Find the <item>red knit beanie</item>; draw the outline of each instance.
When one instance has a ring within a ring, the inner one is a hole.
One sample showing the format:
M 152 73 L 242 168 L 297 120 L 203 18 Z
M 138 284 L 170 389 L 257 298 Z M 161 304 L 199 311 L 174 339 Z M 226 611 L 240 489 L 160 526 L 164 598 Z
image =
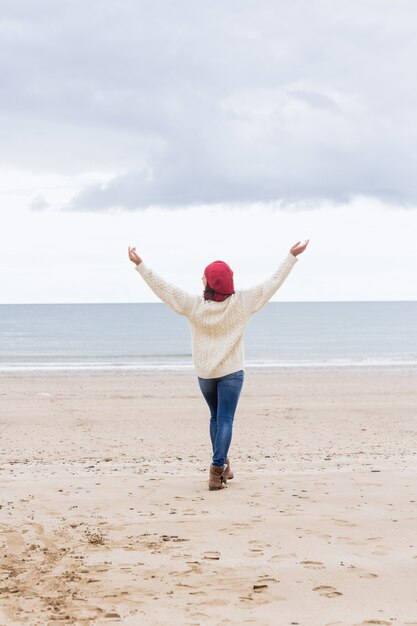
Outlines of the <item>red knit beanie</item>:
M 207 266 L 204 271 L 208 286 L 217 294 L 221 296 L 228 296 L 235 293 L 233 278 L 233 272 L 229 265 L 223 261 L 217 260 Z M 224 297 L 218 299 L 215 297 L 212 299 L 220 301 L 224 299 Z

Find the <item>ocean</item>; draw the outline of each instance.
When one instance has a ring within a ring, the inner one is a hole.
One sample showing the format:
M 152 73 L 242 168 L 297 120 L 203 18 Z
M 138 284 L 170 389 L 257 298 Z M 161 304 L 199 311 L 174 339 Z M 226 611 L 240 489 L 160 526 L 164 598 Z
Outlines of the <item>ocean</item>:
M 0 305 L 0 372 L 47 371 L 192 369 L 190 334 L 187 320 L 177 315 L 164 305 L 159 304 L 66 304 Z M 245 362 L 247 367 L 314 367 L 347 365 L 364 366 L 395 365 L 417 365 L 417 301 L 391 302 L 320 302 L 270 303 L 252 318 L 245 334 Z

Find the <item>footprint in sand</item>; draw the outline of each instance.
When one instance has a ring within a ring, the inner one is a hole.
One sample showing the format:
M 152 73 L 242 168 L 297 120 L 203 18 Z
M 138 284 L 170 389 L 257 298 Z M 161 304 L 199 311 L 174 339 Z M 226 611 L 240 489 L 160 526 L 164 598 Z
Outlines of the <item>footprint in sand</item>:
M 273 562 L 277 561 L 281 561 L 291 559 L 296 557 L 296 554 L 294 553 L 290 553 L 288 554 L 280 554 L 274 555 L 268 560 Z
M 325 569 L 325 567 L 322 562 L 311 560 L 305 560 L 300 563 L 300 564 L 309 569 Z
M 334 587 L 330 586 L 322 585 L 314 588 L 313 587 L 313 591 L 315 591 L 319 593 L 319 595 L 324 597 L 331 598 L 339 597 L 339 596 L 343 595 L 342 593 L 337 591 Z
M 368 572 L 367 571 L 356 567 L 352 565 L 345 570 L 349 573 L 352 573 L 357 575 L 360 578 L 366 578 L 371 579 L 378 578 L 378 575 L 374 573 Z
M 259 540 L 256 539 L 248 541 L 249 544 L 252 544 L 258 548 L 272 547 L 270 546 L 272 545 L 262 540 Z
M 248 606 L 252 606 L 266 604 L 270 604 L 273 597 L 274 602 L 274 603 L 280 601 L 284 602 L 288 599 L 284 596 L 276 595 L 272 596 L 268 588 L 261 583 L 255 583 L 252 587 L 251 591 L 245 595 L 239 596 L 239 602 L 244 605 Z
M 255 557 L 262 556 L 264 553 L 262 549 L 256 548 L 251 548 L 249 552 L 245 553 L 245 556 L 251 557 Z
M 4 538 L 7 543 L 8 550 L 15 554 L 20 554 L 24 551 L 25 547 L 25 542 L 20 533 L 12 530 L 7 530 L 2 532 Z
M 204 553 L 202 557 L 203 559 L 212 560 L 219 560 L 220 558 L 220 552 L 216 551 L 208 551 Z
M 355 527 L 358 525 L 354 523 L 347 520 L 337 519 L 334 520 L 334 522 L 337 526 L 346 527 Z
M 236 528 L 243 529 L 250 528 L 250 524 L 238 522 L 230 525 Z M 231 528 L 229 527 L 228 527 L 229 529 Z
M 382 626 L 391 626 L 392 622 L 391 621 L 387 621 L 375 619 L 369 619 L 371 620 L 366 620 L 354 626 L 365 626 L 369 625 Z
M 366 543 L 362 541 L 358 541 L 346 536 L 339 536 L 335 539 L 339 542 L 351 545 L 361 546 L 366 545 Z
M 225 598 L 215 597 L 217 598 L 211 598 L 197 603 L 197 606 L 206 606 L 211 607 L 215 606 L 217 607 L 221 606 L 225 606 L 229 604 L 229 599 Z

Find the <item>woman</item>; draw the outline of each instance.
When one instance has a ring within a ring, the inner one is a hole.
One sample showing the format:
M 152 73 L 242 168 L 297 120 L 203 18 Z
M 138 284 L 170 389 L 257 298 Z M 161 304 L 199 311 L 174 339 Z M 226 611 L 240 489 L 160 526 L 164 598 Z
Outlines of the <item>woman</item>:
M 206 267 L 202 279 L 205 288 L 202 296 L 192 295 L 170 284 L 145 265 L 134 247 L 128 249 L 129 259 L 136 265 L 136 269 L 156 295 L 176 312 L 187 317 L 191 327 L 193 360 L 198 376 L 199 386 L 210 410 L 210 435 L 213 452 L 209 475 L 209 490 L 223 489 L 228 479 L 233 479 L 228 452 L 232 437 L 233 421 L 244 379 L 243 344 L 244 331 L 252 315 L 268 302 L 287 277 L 297 260 L 297 256 L 305 250 L 309 242 L 308 238 L 304 243 L 298 242 L 294 245 L 276 272 L 266 281 L 250 289 L 235 291 L 232 269 L 224 261 L 215 261 Z

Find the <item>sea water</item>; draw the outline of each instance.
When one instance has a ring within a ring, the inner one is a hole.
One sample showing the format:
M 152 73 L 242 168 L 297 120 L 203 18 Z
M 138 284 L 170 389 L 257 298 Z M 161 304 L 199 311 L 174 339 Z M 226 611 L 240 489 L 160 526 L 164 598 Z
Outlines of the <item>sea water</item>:
M 177 315 L 164 305 L 159 304 L 66 304 L 0 305 L 0 371 L 164 369 L 192 369 L 190 332 L 187 320 Z M 245 335 L 245 362 L 247 366 L 257 367 L 367 365 L 417 365 L 417 301 L 391 302 L 323 302 L 269 303 L 251 319 Z

